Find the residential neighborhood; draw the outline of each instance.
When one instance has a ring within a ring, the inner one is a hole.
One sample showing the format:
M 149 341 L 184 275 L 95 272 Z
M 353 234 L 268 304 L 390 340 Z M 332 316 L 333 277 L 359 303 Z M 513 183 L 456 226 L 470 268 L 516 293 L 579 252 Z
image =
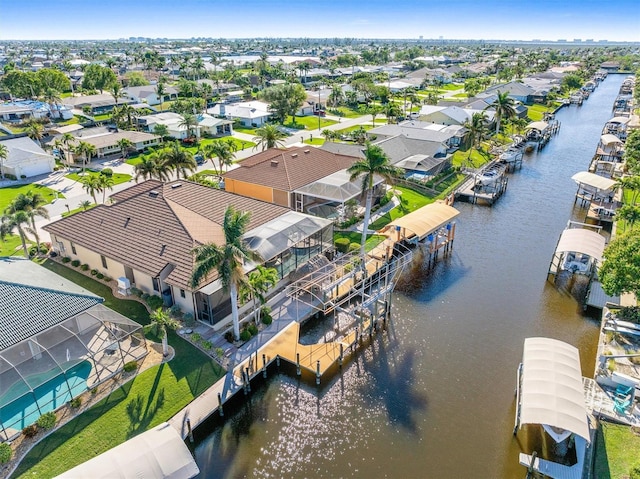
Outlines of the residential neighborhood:
M 430 40 L 195 37 L 187 40 L 135 37 L 112 40 L 6 40 L 0 37 L 0 477 L 126 477 L 134 471 L 142 477 L 471 477 L 475 470 L 480 477 L 640 478 L 640 353 L 637 272 L 640 154 L 639 42 Z M 145 439 L 163 444 L 147 449 Z

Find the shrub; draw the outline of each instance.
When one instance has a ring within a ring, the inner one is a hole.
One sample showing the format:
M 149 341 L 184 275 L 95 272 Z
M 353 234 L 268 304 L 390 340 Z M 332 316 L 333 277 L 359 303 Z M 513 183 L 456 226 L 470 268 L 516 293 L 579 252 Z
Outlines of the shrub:
M 392 197 L 392 195 L 390 191 L 380 198 L 379 204 L 381 207 L 385 205 L 391 201 Z
M 249 340 L 251 337 L 252 336 L 249 330 L 247 329 L 243 329 L 240 334 L 240 339 L 245 342 Z
M 99 272 L 96 274 L 96 278 L 102 280 L 104 277 L 105 276 L 101 273 Z
M 174 305 L 169 308 L 169 314 L 173 317 L 179 319 L 181 318 L 183 314 L 181 309 L 179 305 Z
M 202 336 L 198 333 L 193 333 L 191 336 L 191 340 L 196 343 L 200 341 L 202 338 Z
M 98 273 L 99 272 L 95 269 L 92 269 L 90 272 L 90 273 L 92 276 L 96 276 Z
M 203 349 L 207 350 L 207 351 L 212 349 L 213 346 L 211 342 L 207 340 L 203 341 L 202 341 L 201 345 Z
M 138 288 L 134 287 L 132 287 L 131 290 L 131 294 L 133 294 L 135 296 L 140 297 L 143 295 L 143 291 Z
M 80 262 L 80 261 L 76 259 L 72 261 L 71 260 L 71 265 L 75 267 L 79 267 L 81 263 Z
M 68 263 L 72 260 L 71 259 L 70 257 L 63 257 L 61 261 L 63 262 L 61 263 Z
M 162 307 L 163 305 L 163 301 L 161 297 L 156 295 L 153 295 L 148 297 L 146 301 L 149 307 L 153 310 L 155 310 Z
M 0 446 L 0 464 L 5 464 L 11 460 L 12 454 L 12 450 L 10 444 L 6 443 L 1 443 Z
M 260 312 L 261 320 L 263 324 L 268 325 L 272 323 L 272 319 L 271 312 L 272 310 L 270 306 L 266 305 L 265 305 L 261 307 Z
M 263 324 L 268 325 L 272 324 L 273 320 L 271 316 L 269 315 L 264 315 L 266 316 L 261 316 L 261 320 Z
M 52 251 L 49 253 L 50 257 L 54 258 L 59 254 L 54 251 Z
M 192 327 L 196 324 L 195 323 L 194 317 L 192 313 L 186 313 L 185 315 L 184 313 L 183 320 L 184 322 L 187 327 Z
M 113 170 L 110 168 L 105 168 L 100 171 L 100 174 L 108 177 L 112 177 L 113 175 Z
M 254 336 L 258 334 L 258 329 L 256 325 L 252 323 L 247 326 L 247 329 L 251 335 L 252 336 Z
M 353 271 L 353 264 L 351 263 L 349 263 L 344 266 L 344 272 L 347 273 L 351 273 L 349 272 Z
M 224 336 L 225 340 L 230 343 L 233 343 L 235 340 L 233 333 L 234 332 L 228 331 L 224 334 Z
M 348 238 L 338 238 L 335 242 L 335 246 L 336 250 L 342 253 L 346 253 L 347 252 L 349 248 L 350 242 Z
M 631 467 L 629 474 L 629 479 L 640 479 L 640 463 L 639 463 Z
M 112 278 L 109 276 L 105 275 L 104 274 L 102 278 L 106 283 L 107 281 L 107 283 L 112 281 Z
M 216 347 L 215 353 L 218 358 L 222 358 L 224 355 L 224 349 L 220 347 L 218 347 L 217 349 Z
M 92 395 L 96 395 L 98 391 L 98 387 L 95 387 L 90 390 L 90 391 Z
M 640 323 L 640 306 L 631 306 L 629 307 L 623 307 L 620 311 L 618 315 L 621 320 L 627 321 L 635 323 Z
M 123 367 L 123 370 L 128 373 L 137 370 L 138 366 L 138 365 L 137 361 L 131 361 L 126 363 L 125 363 Z
M 142 300 L 146 302 L 147 300 L 150 296 L 148 293 L 144 292 L 142 292 L 141 296 L 140 296 Z
M 22 432 L 24 436 L 30 438 L 35 436 L 38 432 L 38 428 L 36 424 L 33 424 L 23 428 Z
M 82 264 L 80 268 L 82 271 L 86 271 L 89 270 L 89 265 L 87 264 Z
M 36 422 L 38 426 L 46 430 L 50 429 L 54 427 L 57 419 L 55 413 L 51 411 L 40 416 Z
M 80 407 L 82 403 L 82 401 L 81 397 L 75 397 L 77 398 L 73 398 L 69 403 L 69 404 L 72 408 L 76 409 Z
M 353 242 L 349 244 L 348 252 L 356 252 L 360 250 L 360 244 L 355 242 Z

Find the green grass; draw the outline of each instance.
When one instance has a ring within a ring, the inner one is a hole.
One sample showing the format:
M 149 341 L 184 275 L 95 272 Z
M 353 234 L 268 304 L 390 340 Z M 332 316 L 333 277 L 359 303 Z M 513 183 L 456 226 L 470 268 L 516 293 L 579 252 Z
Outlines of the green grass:
M 0 211 L 4 211 L 9 204 L 20 194 L 25 194 L 30 191 L 41 194 L 45 199 L 49 203 L 56 198 L 56 192 L 48 187 L 37 184 L 28 184 L 24 185 L 16 185 L 0 188 Z M 64 195 L 58 192 L 57 197 L 60 198 L 64 198 Z
M 541 121 L 543 118 L 545 112 L 551 112 L 555 109 L 539 104 L 535 104 L 528 107 L 528 111 L 527 116 L 533 121 Z
M 473 167 L 478 167 L 484 164 L 488 161 L 486 156 L 478 152 L 478 150 L 474 148 L 471 154 L 470 161 L 468 158 L 469 156 L 469 150 L 464 151 L 458 150 L 453 154 L 452 161 L 452 167 L 461 166 L 469 166 L 469 160 L 473 165 Z
M 396 186 L 393 188 L 402 192 L 400 196 L 401 205 L 394 208 L 371 224 L 369 229 L 378 231 L 392 221 L 435 201 L 435 199 L 428 197 L 408 188 Z
M 374 126 L 369 123 L 361 125 L 355 125 L 344 129 L 338 130 L 336 130 L 337 133 L 342 134 L 347 134 L 353 131 L 357 130 L 361 127 L 367 130 L 374 128 Z
M 124 162 L 132 166 L 134 166 L 142 162 L 143 158 L 145 157 L 144 155 L 140 155 L 132 158 L 129 158 Z
M 74 209 L 70 209 L 69 211 L 65 212 L 63 212 L 61 216 L 64 218 L 65 217 L 70 216 L 79 212 L 88 210 L 93 208 L 98 205 L 94 203 L 91 204 L 91 205 L 86 208 L 80 206 Z
M 216 363 L 171 331 L 168 342 L 175 348 L 176 357 L 168 363 L 150 368 L 36 445 L 23 460 L 13 476 L 45 478 L 54 476 L 101 453 L 170 418 L 220 378 L 225 373 Z M 149 319 L 146 309 L 136 301 L 114 299 L 107 286 L 57 263 L 47 260 L 44 266 L 76 282 L 82 286 L 105 298 L 105 305 L 143 324 L 148 323 Z
M 242 126 L 235 126 L 235 124 L 233 128 L 235 132 L 237 132 L 252 135 L 257 135 L 256 130 L 256 128 L 250 128 Z
M 345 118 L 357 118 L 365 115 L 360 111 L 344 106 L 339 106 L 341 107 L 331 108 L 327 110 L 327 114 L 337 116 L 341 116 Z M 342 114 L 341 115 L 337 115 L 329 110 L 338 111 Z
M 132 176 L 128 174 L 118 173 L 113 173 L 112 178 L 114 181 L 114 185 L 122 184 L 131 180 Z M 77 173 L 70 173 L 64 176 L 74 181 L 80 182 L 82 178 L 82 175 Z M 98 171 L 88 170 L 84 173 L 87 175 L 96 176 L 100 174 Z
M 351 243 L 361 243 L 361 233 L 357 232 L 335 232 L 334 235 L 334 242 L 341 238 L 348 238 Z M 365 250 L 370 251 L 376 247 L 379 244 L 385 240 L 386 236 L 373 234 L 368 236 L 365 245 Z
M 595 475 L 598 479 L 627 479 L 632 466 L 640 463 L 640 435 L 634 434 L 628 426 L 618 425 L 601 421 L 597 434 L 596 444 Z
M 19 235 L 7 235 L 4 240 L 0 240 L 0 257 L 5 256 L 24 256 L 22 245 Z M 28 247 L 32 244 L 28 242 L 27 246 Z
M 462 93 L 458 93 L 451 95 L 451 98 L 468 98 L 468 94 L 463 92 Z
M 336 121 L 330 120 L 316 116 L 303 116 L 301 117 L 295 117 L 295 123 L 293 123 L 293 118 L 289 116 L 289 121 L 283 125 L 289 128 L 304 129 L 310 129 L 308 130 L 318 129 L 319 124 L 318 119 L 320 119 L 320 129 L 333 125 L 337 123 Z
M 306 144 L 322 146 L 325 142 L 324 138 L 319 138 L 315 137 L 317 138 L 313 138 L 313 140 L 308 139 L 303 141 Z
M 110 114 L 112 113 L 104 113 L 106 114 L 101 114 L 93 116 L 93 118 L 96 122 L 110 120 L 112 115 Z

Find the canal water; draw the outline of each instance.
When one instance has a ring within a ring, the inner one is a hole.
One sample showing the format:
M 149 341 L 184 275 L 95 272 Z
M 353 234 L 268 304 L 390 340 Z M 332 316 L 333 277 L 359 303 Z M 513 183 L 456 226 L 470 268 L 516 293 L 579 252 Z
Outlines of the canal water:
M 586 316 L 573 298 L 545 280 L 557 239 L 569 219 L 584 220 L 585 210 L 572 206 L 576 187 L 571 175 L 587 169 L 623 78 L 611 74 L 581 107 L 564 107 L 556 116 L 563 126 L 543 151 L 525 156 L 522 169 L 510 176 L 507 192 L 492 208 L 456 203 L 460 212 L 453 254 L 427 274 L 419 274 L 394 295 L 393 320 L 388 329 L 332 378 L 318 387 L 288 374 L 274 375 L 238 406 L 226 410 L 226 421 L 202 425 L 194 452 L 202 477 L 311 478 L 364 477 L 373 478 L 524 478 L 527 471 L 516 461 L 521 448 L 511 433 L 514 425 L 516 372 L 526 337 L 541 336 L 563 340 L 580 348 L 583 376 L 593 376 L 599 322 Z

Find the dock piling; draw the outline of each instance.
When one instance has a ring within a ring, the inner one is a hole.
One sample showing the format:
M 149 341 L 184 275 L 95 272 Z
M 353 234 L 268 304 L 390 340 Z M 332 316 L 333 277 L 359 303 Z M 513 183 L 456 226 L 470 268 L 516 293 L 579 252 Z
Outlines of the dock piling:
M 279 369 L 280 365 L 280 357 L 278 354 L 276 357 L 276 365 Z
M 299 376 L 301 375 L 300 362 L 300 354 L 298 353 L 296 353 L 296 372 L 297 376 Z
M 266 358 L 266 355 L 264 354 L 262 354 L 263 368 L 263 378 L 267 378 Z
M 247 390 L 250 394 L 251 390 L 250 381 L 249 367 L 246 368 L 247 387 Z
M 192 443 L 194 442 L 193 433 L 190 420 L 189 418 L 186 418 L 186 423 L 188 431 L 188 437 L 190 442 Z
M 344 344 L 340 343 L 340 347 L 339 364 L 340 368 L 343 364 L 343 356 L 344 352 L 343 349 L 343 345 Z
M 223 409 L 221 393 L 219 393 L 217 394 L 218 402 L 218 408 L 220 417 L 224 417 L 224 413 Z
M 320 385 L 320 362 L 318 359 L 317 363 L 316 374 L 316 384 L 319 385 Z

